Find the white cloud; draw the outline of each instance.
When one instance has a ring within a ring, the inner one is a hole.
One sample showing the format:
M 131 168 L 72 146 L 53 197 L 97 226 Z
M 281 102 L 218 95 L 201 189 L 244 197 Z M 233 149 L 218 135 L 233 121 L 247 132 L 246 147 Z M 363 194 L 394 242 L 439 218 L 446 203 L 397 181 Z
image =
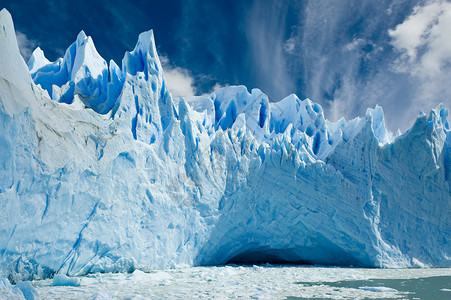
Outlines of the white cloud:
M 191 96 L 195 95 L 194 79 L 188 70 L 179 67 L 175 67 L 170 64 L 169 59 L 165 56 L 159 56 L 164 70 L 164 74 L 167 86 L 173 97 Z
M 220 84 L 217 82 L 212 88 L 211 92 L 213 92 L 222 88 L 230 86 L 229 84 L 225 84 L 225 85 Z
M 422 6 L 415 7 L 414 11 L 404 22 L 400 24 L 393 30 L 389 30 L 389 34 L 392 39 L 391 43 L 396 49 L 402 53 L 402 57 L 397 61 L 395 66 L 397 71 L 402 72 L 407 72 L 423 78 L 441 76 L 443 73 L 444 69 L 448 69 L 451 62 L 451 40 L 450 36 L 451 24 L 451 2 L 435 1 Z
M 195 81 L 189 70 L 179 67 L 172 65 L 169 60 L 167 56 L 160 55 L 160 60 L 162 64 L 164 70 L 164 74 L 166 82 L 168 89 L 171 93 L 174 98 L 181 97 L 198 95 L 194 84 Z M 229 84 L 223 85 L 217 82 L 215 84 L 207 94 L 215 91 L 221 88 L 229 86 Z
M 409 109 L 412 114 L 421 110 L 427 111 L 440 103 L 444 103 L 449 108 L 451 104 L 451 40 L 450 36 L 451 24 L 451 3 L 443 1 L 431 1 L 423 6 L 419 6 L 415 7 L 413 13 L 409 16 L 393 30 L 389 30 L 389 34 L 392 39 L 391 43 L 394 47 L 402 55 L 393 63 L 394 71 L 400 73 L 408 74 L 412 83 L 415 87 L 415 95 L 412 100 L 412 104 Z
M 165 77 L 168 88 L 171 93 L 173 97 L 188 96 L 192 96 L 195 94 L 193 85 L 194 81 L 193 79 L 185 69 L 180 68 L 168 69 L 166 67 L 165 73 Z
M 33 40 L 29 39 L 26 35 L 19 31 L 16 31 L 16 36 L 21 55 L 22 55 L 25 60 L 26 61 L 27 61 L 36 47 L 37 43 Z
M 367 42 L 364 39 L 360 38 L 354 38 L 353 41 L 345 45 L 345 49 L 348 51 L 353 51 L 365 44 Z
M 285 41 L 283 46 L 285 51 L 291 54 L 292 53 L 294 52 L 296 45 L 296 39 L 293 37 Z

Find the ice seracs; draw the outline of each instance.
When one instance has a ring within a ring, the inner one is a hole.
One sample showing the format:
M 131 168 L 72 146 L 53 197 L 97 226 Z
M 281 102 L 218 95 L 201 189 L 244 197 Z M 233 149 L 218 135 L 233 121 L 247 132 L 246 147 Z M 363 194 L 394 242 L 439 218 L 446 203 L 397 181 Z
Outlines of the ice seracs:
M 40 47 L 37 47 L 32 53 L 31 57 L 30 57 L 28 62 L 27 65 L 30 71 L 30 74 L 33 78 L 36 74 L 37 70 L 41 69 L 45 66 L 51 63 L 45 56 L 44 53 Z
M 128 272 L 186 265 L 210 265 L 229 263 L 285 262 L 382 267 L 451 266 L 450 223 L 451 140 L 447 109 L 439 105 L 429 116 L 420 115 L 410 130 L 395 138 L 385 128 L 382 107 L 371 109 L 361 118 L 333 123 L 326 120 L 321 106 L 308 99 L 301 100 L 293 94 L 278 102 L 272 102 L 258 89 L 248 90 L 242 86 L 224 88 L 204 96 L 173 99 L 167 87 L 151 30 L 141 34 L 134 50 L 125 54 L 121 68 L 112 62 L 108 65 L 98 54 L 91 39 L 82 32 L 60 60 L 48 63 L 40 50 L 36 50 L 27 66 L 19 54 L 11 17 L 5 9 L 0 14 L 0 131 L 0 276 L 16 281 L 52 277 L 56 274 L 71 276 L 95 272 Z
M 173 117 L 174 108 L 172 98 L 167 89 L 164 79 L 161 64 L 157 54 L 152 29 L 139 35 L 138 41 L 133 52 L 126 52 L 122 64 L 122 76 L 120 70 L 115 65 L 112 75 L 113 80 L 110 85 L 112 89 L 117 88 L 121 88 L 120 94 L 117 99 L 111 113 L 112 119 L 127 120 L 127 122 L 120 124 L 125 124 L 125 130 L 129 131 L 131 124 L 131 132 L 134 139 L 147 143 L 153 143 L 163 132 L 169 125 Z M 112 98 L 112 102 L 116 99 Z
M 34 51 L 28 63 L 28 67 L 35 83 L 39 85 L 48 92 L 51 98 L 60 102 L 71 104 L 76 94 L 86 106 L 100 113 L 105 113 L 109 111 L 112 105 L 104 105 L 108 96 L 107 92 L 108 78 L 108 67 L 106 62 L 97 52 L 91 37 L 87 37 L 82 30 L 77 37 L 76 41 L 66 50 L 64 57 L 52 63 L 45 58 L 43 51 L 39 48 Z

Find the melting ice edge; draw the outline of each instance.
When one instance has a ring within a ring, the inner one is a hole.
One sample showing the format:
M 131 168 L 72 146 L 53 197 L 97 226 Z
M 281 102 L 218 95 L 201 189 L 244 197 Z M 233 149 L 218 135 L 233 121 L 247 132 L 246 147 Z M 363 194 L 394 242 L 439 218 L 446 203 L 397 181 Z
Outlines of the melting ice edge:
M 13 281 L 51 277 L 56 273 L 79 275 L 95 272 L 116 272 L 173 267 L 179 265 L 216 265 L 231 262 L 249 262 L 270 261 L 375 267 L 451 267 L 451 192 L 451 136 L 448 121 L 448 110 L 440 105 L 428 115 L 420 114 L 412 128 L 402 135 L 394 136 L 386 130 L 382 108 L 368 109 L 366 117 L 333 123 L 326 120 L 319 104 L 291 95 L 278 102 L 271 102 L 258 88 L 248 92 L 244 86 L 227 87 L 205 96 L 173 99 L 167 88 L 151 30 L 141 34 L 134 50 L 126 53 L 120 69 L 112 60 L 109 65 L 98 55 L 91 38 L 81 32 L 62 59 L 50 63 L 40 49 L 36 49 L 27 66 L 20 55 L 10 14 L 2 9 L 0 16 L 0 275 Z

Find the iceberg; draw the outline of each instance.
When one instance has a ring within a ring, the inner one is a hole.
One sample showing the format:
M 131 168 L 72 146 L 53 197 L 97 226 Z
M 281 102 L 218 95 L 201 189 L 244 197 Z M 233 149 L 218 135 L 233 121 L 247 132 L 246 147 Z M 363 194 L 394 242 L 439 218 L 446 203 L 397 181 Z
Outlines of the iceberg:
M 71 277 L 97 272 L 131 272 L 182 266 L 218 265 L 230 263 L 252 264 L 266 262 L 395 268 L 408 267 L 451 267 L 451 136 L 447 110 L 442 104 L 427 115 L 420 114 L 411 129 L 401 135 L 393 136 L 385 127 L 382 107 L 369 108 L 365 116 L 348 121 L 329 122 L 320 105 L 308 99 L 301 100 L 294 94 L 274 103 L 259 89 L 248 90 L 243 86 L 226 87 L 202 96 L 173 98 L 167 87 L 152 31 L 141 33 L 134 50 L 125 54 L 121 67 L 112 61 L 108 63 L 97 53 L 92 39 L 81 32 L 62 58 L 54 62 L 48 61 L 40 48 L 36 49 L 27 65 L 20 55 L 10 14 L 4 8 L 0 13 L 0 275 L 13 282 L 53 277 L 58 274 Z
M 81 283 L 81 279 L 76 277 L 69 277 L 63 274 L 56 274 L 53 278 L 53 286 L 76 286 L 74 287 L 80 286 Z

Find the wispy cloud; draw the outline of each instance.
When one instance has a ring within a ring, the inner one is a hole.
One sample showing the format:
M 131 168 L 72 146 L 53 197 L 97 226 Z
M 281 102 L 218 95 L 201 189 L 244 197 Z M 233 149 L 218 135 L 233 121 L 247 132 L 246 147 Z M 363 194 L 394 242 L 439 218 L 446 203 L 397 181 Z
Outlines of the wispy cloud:
M 224 84 L 216 83 L 212 88 L 211 92 L 213 92 L 219 89 L 230 86 L 229 84 Z
M 28 60 L 36 46 L 37 46 L 37 42 L 33 40 L 28 38 L 25 34 L 21 32 L 16 30 L 16 36 L 20 52 L 25 61 L 29 61 Z
M 404 130 L 410 127 L 419 111 L 431 109 L 440 102 L 445 102 L 449 107 L 447 95 L 451 94 L 449 83 L 451 63 L 449 59 L 451 39 L 447 38 L 451 24 L 448 20 L 447 8 L 451 3 L 443 1 L 427 2 L 426 6 L 422 0 L 396 1 L 382 0 L 378 2 L 362 0 L 337 1 L 317 0 L 304 2 L 297 15 L 297 21 L 287 19 L 293 10 L 284 11 L 276 6 L 265 9 L 277 15 L 280 11 L 287 14 L 286 30 L 280 29 L 263 15 L 259 17 L 273 28 L 264 33 L 268 49 L 283 49 L 282 55 L 273 57 L 273 62 L 265 62 L 271 56 L 266 55 L 262 62 L 274 66 L 275 74 L 274 78 L 288 83 L 287 87 L 298 93 L 300 97 L 308 97 L 322 105 L 328 118 L 334 120 L 344 116 L 348 119 L 363 115 L 368 107 L 374 107 L 377 103 L 384 108 L 389 128 L 393 130 L 400 128 Z M 414 9 L 420 2 L 423 6 Z M 264 25 L 260 31 L 267 30 Z M 426 7 L 424 14 L 421 7 Z M 408 26 L 404 26 L 404 19 Z
M 253 71 L 253 75 L 259 87 L 263 88 L 264 91 L 278 100 L 295 91 L 295 78 L 290 76 L 288 59 L 288 54 L 295 52 L 296 43 L 294 38 L 286 38 L 286 18 L 289 7 L 284 1 L 276 1 L 266 2 L 256 1 L 249 11 L 247 17 L 246 34 L 251 55 Z
M 373 62 L 378 60 L 377 55 L 380 51 L 380 39 L 377 35 L 378 23 L 384 13 L 383 3 L 379 6 L 373 6 L 371 1 L 331 1 L 318 0 L 307 2 L 301 13 L 299 13 L 295 31 L 290 40 L 296 43 L 294 54 L 292 58 L 293 77 L 298 81 L 297 91 L 301 97 L 308 97 L 322 105 L 328 118 L 334 120 L 344 117 L 349 118 L 364 114 L 366 108 L 380 102 L 382 91 L 378 89 L 382 84 L 376 70 L 372 69 Z
M 375 6 L 369 1 L 352 1 L 357 5 L 344 1 L 331 1 L 316 0 L 299 3 L 295 1 L 277 1 L 255 2 L 248 14 L 247 34 L 249 47 L 252 53 L 253 65 L 259 86 L 276 100 L 291 93 L 297 93 L 301 98 L 308 97 L 324 106 L 328 118 L 335 120 L 341 117 L 351 118 L 363 114 L 368 106 L 373 106 L 380 101 L 383 92 L 380 88 L 385 77 L 378 76 L 377 72 L 371 76 L 367 74 L 374 71 L 365 66 L 372 61 L 377 61 L 377 56 L 384 49 L 373 40 L 375 30 L 380 30 L 378 23 L 382 18 L 370 16 L 385 14 L 385 8 Z M 353 24 L 356 17 L 365 17 L 362 29 Z

